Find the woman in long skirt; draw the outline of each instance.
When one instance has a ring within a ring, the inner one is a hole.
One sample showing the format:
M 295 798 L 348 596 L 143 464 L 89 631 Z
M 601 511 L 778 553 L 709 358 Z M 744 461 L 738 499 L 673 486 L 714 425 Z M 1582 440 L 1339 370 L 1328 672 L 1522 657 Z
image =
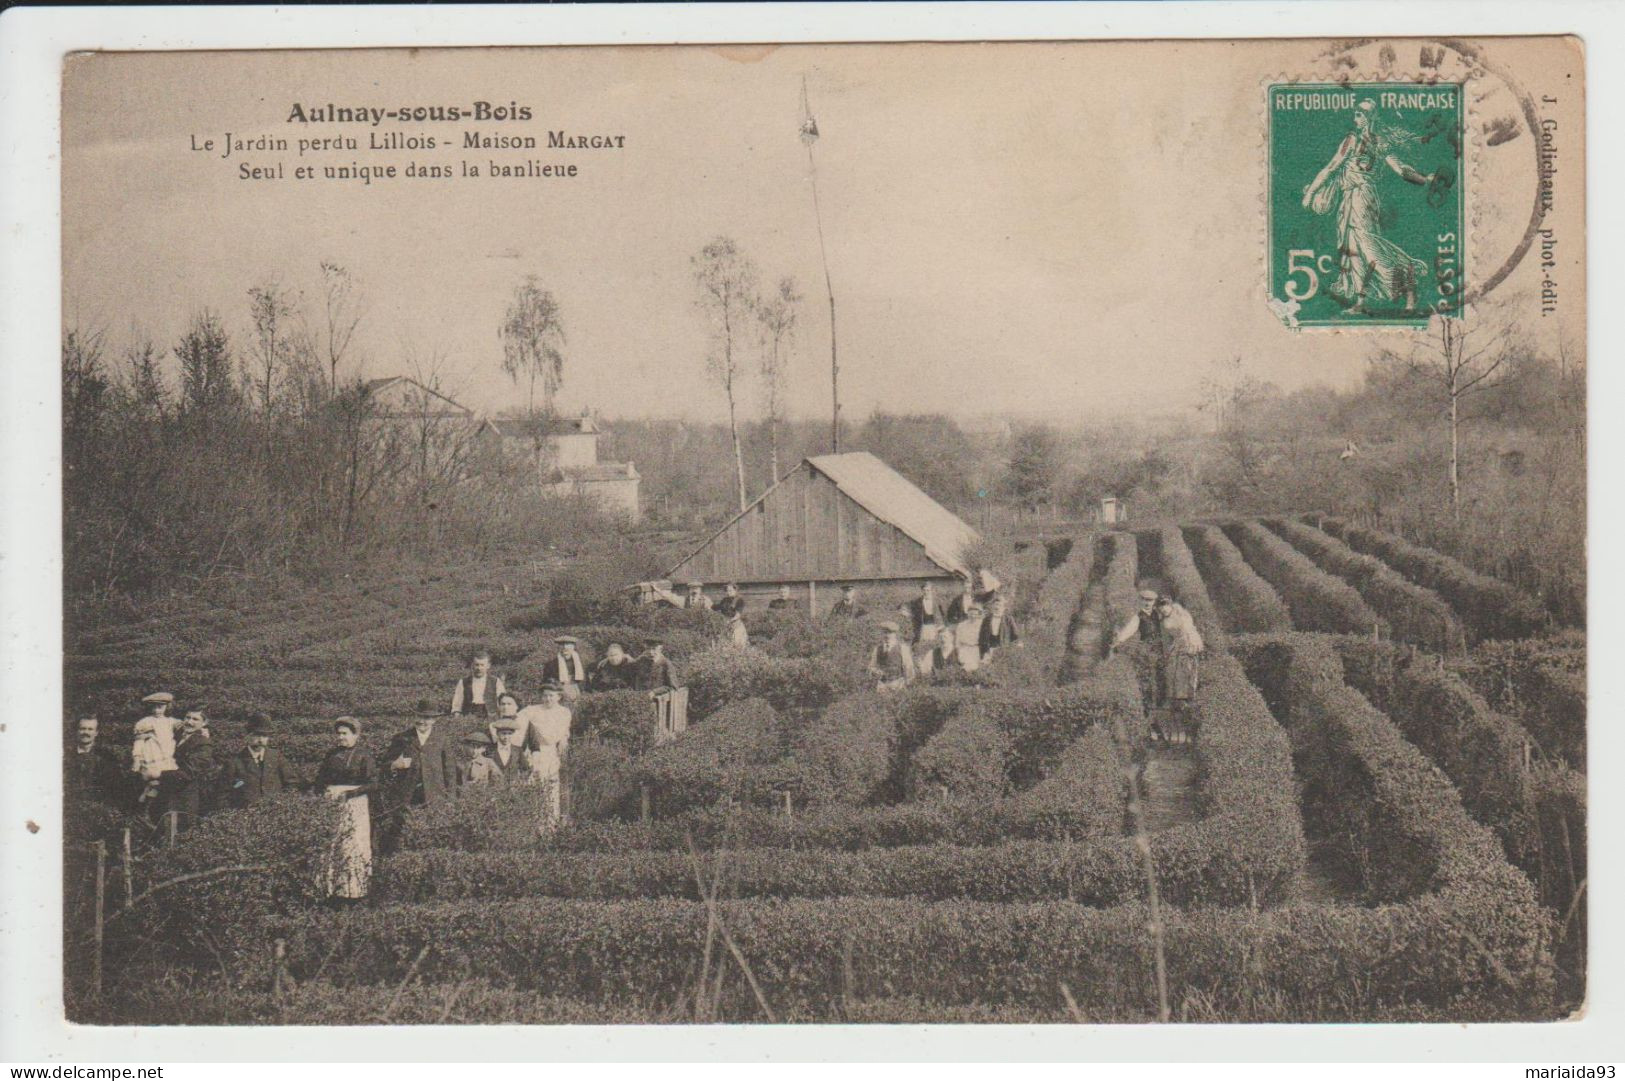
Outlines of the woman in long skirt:
M 356 900 L 366 896 L 372 867 L 372 851 L 369 794 L 377 788 L 377 768 L 373 758 L 358 746 L 360 723 L 352 717 L 342 717 L 333 722 L 337 745 L 326 757 L 318 770 L 316 786 L 327 798 L 342 801 L 344 808 L 321 873 L 321 887 L 330 897 Z

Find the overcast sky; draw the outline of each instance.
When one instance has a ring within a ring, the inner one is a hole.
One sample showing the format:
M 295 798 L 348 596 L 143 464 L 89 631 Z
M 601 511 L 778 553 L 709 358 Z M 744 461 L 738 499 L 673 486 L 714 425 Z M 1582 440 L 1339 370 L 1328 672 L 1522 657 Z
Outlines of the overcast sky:
M 822 136 L 815 149 L 839 329 L 844 407 L 851 418 L 873 410 L 1082 414 L 1189 406 L 1210 360 L 1242 353 L 1252 373 L 1287 387 L 1357 380 L 1372 339 L 1285 331 L 1262 301 L 1262 84 L 1270 72 L 1312 56 L 1309 44 L 861 46 L 736 50 L 684 49 L 198 54 L 97 57 L 71 63 L 65 85 L 65 318 L 105 328 L 119 346 L 138 328 L 167 348 L 199 307 L 220 311 L 240 348 L 248 343 L 247 289 L 272 278 L 316 301 L 317 263 L 329 259 L 352 269 L 368 301 L 356 348 L 369 376 L 404 372 L 407 352 L 446 354 L 449 382 L 468 405 L 493 410 L 524 401 L 501 371 L 497 327 L 515 282 L 533 272 L 559 297 L 569 338 L 563 404 L 618 415 L 722 416 L 722 395 L 704 379 L 705 332 L 695 309 L 690 257 L 716 234 L 733 236 L 770 280 L 792 274 L 806 295 L 789 398 L 797 415 L 827 415 L 829 331 L 805 151 L 797 136 L 803 75 Z M 576 180 L 240 181 L 232 159 L 189 150 L 191 138 L 299 136 L 425 134 L 458 145 L 470 129 L 538 137 L 541 150 L 247 155 L 255 163 L 315 164 L 541 160 L 579 166 Z M 478 99 L 531 106 L 530 123 L 288 124 L 291 105 L 468 104 Z M 546 131 L 626 136 L 623 150 L 548 152 Z M 1507 188 L 1529 181 L 1509 166 Z

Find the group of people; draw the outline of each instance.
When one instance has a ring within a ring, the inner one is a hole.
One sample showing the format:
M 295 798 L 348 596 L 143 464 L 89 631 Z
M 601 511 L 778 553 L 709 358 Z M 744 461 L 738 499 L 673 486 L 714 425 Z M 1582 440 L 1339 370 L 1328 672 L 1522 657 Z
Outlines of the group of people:
M 868 654 L 866 668 L 880 690 L 904 688 L 923 675 L 975 670 L 994 650 L 1019 643 L 1019 635 L 999 579 L 987 567 L 977 567 L 971 575 L 962 576 L 959 592 L 945 602 L 933 582 L 923 582 L 918 595 L 897 608 L 896 619 L 879 622 L 880 639 Z M 715 611 L 728 620 L 724 640 L 742 647 L 750 643 L 744 616 L 746 601 L 736 582 L 726 582 L 722 598 L 712 601 L 699 581 L 686 582 L 681 608 Z M 870 612 L 861 602 L 856 584 L 843 584 L 840 597 L 828 610 L 826 619 L 866 619 Z M 766 607 L 770 610 L 789 610 L 797 605 L 790 585 L 784 583 Z
M 868 671 L 881 691 L 902 689 L 921 677 L 976 670 L 995 650 L 1019 644 L 1020 636 L 998 579 L 984 569 L 973 578 L 963 579 L 959 594 L 944 604 L 932 582 L 922 583 L 919 594 L 898 608 L 899 619 L 882 621 L 879 626 L 880 640 L 869 654 Z M 844 590 L 842 614 L 862 615 L 851 586 Z
M 1190 612 L 1171 597 L 1150 589 L 1141 589 L 1138 609 L 1114 634 L 1109 648 L 1113 651 L 1133 641 L 1139 641 L 1155 651 L 1156 661 L 1150 685 L 1144 688 L 1145 705 L 1151 717 L 1153 736 L 1167 742 L 1190 742 L 1194 736 L 1196 717 L 1194 706 L 1200 680 L 1200 660 L 1206 646 Z
M 453 685 L 449 711 L 420 700 L 412 725 L 390 736 L 381 754 L 361 748 L 362 720 L 341 715 L 331 723 L 334 744 L 309 779 L 273 743 L 273 720 L 263 713 L 250 718 L 242 748 L 221 760 L 203 708 L 192 708 L 176 719 L 174 694 L 160 690 L 141 699 L 147 713 L 134 725 L 128 766 L 102 738 L 97 718 L 80 718 L 66 756 L 65 791 L 130 810 L 153 827 L 169 822 L 182 831 L 218 809 L 247 807 L 282 792 L 314 792 L 344 803 L 339 835 L 322 877 L 328 894 L 341 899 L 365 896 L 374 847 L 392 848 L 398 838 L 405 809 L 448 801 L 468 786 L 537 785 L 538 828 L 546 828 L 561 816 L 560 777 L 572 727 L 574 702 L 585 692 L 640 689 L 656 698 L 677 688 L 678 675 L 659 638 L 644 639 L 645 652 L 633 659 L 621 642 L 610 642 L 602 659 L 589 665 L 572 635 L 555 638 L 556 654 L 547 661 L 537 703 L 525 706 L 493 669 L 490 653 L 482 650 L 470 658 L 467 673 Z M 477 718 L 486 723 L 459 738 L 442 719 Z

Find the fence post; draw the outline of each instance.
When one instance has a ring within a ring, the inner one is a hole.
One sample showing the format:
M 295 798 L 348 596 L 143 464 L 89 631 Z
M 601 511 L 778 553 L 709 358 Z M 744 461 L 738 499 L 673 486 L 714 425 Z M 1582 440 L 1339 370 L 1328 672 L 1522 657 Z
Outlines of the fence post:
M 99 998 L 102 992 L 103 982 L 103 948 L 104 940 L 106 845 L 105 841 L 98 840 L 92 844 L 96 861 L 94 935 L 94 950 L 92 972 L 93 994 Z
M 640 821 L 647 826 L 651 819 L 651 796 L 649 784 L 645 783 L 640 785 Z
M 793 818 L 792 794 L 790 790 L 786 789 L 781 792 L 783 799 L 783 812 L 787 820 Z
M 174 847 L 177 842 L 179 811 L 170 810 L 165 813 L 166 834 L 168 847 Z
M 1528 772 L 1531 768 L 1531 745 L 1527 736 L 1523 741 L 1522 754 L 1524 772 Z
M 122 870 L 125 898 L 125 908 L 133 907 L 133 882 L 131 829 L 127 825 L 122 832 Z
M 284 993 L 284 975 L 286 948 L 285 940 L 281 938 L 276 938 L 273 944 L 273 1000 L 280 1004 Z

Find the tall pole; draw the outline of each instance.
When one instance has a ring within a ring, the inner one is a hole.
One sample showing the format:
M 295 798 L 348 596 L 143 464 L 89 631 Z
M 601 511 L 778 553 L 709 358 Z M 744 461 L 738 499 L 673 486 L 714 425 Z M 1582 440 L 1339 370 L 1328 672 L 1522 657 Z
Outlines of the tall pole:
M 808 154 L 810 179 L 820 251 L 830 312 L 832 411 L 831 445 L 833 453 L 840 453 L 840 413 L 835 301 L 833 293 L 817 188 L 816 169 L 813 147 L 819 134 L 815 119 L 811 113 L 807 94 L 806 79 L 804 75 L 802 91 L 803 119 L 800 135 Z

